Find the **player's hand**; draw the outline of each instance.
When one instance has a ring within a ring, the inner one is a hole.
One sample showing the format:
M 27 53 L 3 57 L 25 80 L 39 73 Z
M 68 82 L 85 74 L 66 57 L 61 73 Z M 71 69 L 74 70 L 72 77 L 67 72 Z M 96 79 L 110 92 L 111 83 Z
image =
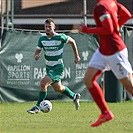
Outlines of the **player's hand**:
M 74 62 L 75 60 L 76 65 L 80 60 L 80 57 L 78 56 L 76 56 Z
M 36 55 L 34 56 L 35 60 L 38 60 L 40 57 L 40 55 Z
M 79 32 L 82 32 L 82 28 L 84 25 L 82 22 L 78 27 Z

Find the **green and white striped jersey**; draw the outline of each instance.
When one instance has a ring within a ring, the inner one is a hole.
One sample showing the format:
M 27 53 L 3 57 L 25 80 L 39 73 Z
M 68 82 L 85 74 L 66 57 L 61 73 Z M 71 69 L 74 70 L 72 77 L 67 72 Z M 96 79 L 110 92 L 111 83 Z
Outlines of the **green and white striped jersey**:
M 63 54 L 64 44 L 68 42 L 68 36 L 62 33 L 60 34 L 55 32 L 53 36 L 50 38 L 47 37 L 46 33 L 41 36 L 38 41 L 37 49 L 42 49 L 44 50 L 44 54 L 46 66 L 48 68 L 52 66 L 59 65 L 57 64 L 62 64 L 63 62 Z

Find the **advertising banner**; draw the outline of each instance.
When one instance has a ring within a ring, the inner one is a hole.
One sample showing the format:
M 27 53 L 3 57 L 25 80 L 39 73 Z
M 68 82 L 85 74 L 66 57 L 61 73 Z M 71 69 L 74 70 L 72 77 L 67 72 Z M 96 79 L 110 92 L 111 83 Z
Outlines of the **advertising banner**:
M 34 60 L 34 52 L 36 48 L 38 40 L 41 35 L 39 32 L 35 32 L 15 31 L 4 31 L 3 37 L 2 40 L 2 46 L 0 50 L 0 101 L 3 102 L 12 102 L 17 101 L 15 102 L 30 101 L 36 101 L 38 96 L 38 94 L 40 87 L 39 87 L 41 79 L 46 75 L 46 71 L 43 53 L 43 51 L 42 51 L 40 59 L 38 61 Z M 88 63 L 98 45 L 97 41 L 96 40 L 92 35 L 82 34 L 76 33 L 78 34 L 72 34 L 72 33 L 68 35 L 75 39 L 79 52 L 81 59 L 81 61 L 77 64 L 74 63 L 74 54 L 73 52 L 70 44 L 65 44 L 64 53 L 63 57 L 65 66 L 64 73 L 62 77 L 62 84 L 67 86 L 72 90 L 77 93 L 81 93 L 81 99 L 86 100 L 90 100 L 92 99 L 90 95 L 83 82 L 83 80 L 84 74 L 88 65 Z M 63 99 L 65 100 L 69 100 L 67 97 L 59 93 L 53 91 L 52 87 L 48 87 L 48 94 L 47 99 L 55 100 L 59 100 Z

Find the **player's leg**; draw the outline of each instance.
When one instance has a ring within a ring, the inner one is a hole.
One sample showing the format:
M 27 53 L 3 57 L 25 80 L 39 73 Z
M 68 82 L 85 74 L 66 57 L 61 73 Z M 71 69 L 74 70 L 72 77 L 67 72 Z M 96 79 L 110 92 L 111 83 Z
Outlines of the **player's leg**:
M 26 111 L 29 113 L 34 114 L 40 112 L 40 110 L 39 106 L 42 100 L 43 101 L 45 98 L 46 100 L 47 92 L 47 88 L 51 83 L 52 81 L 50 77 L 46 76 L 41 80 L 40 87 L 40 91 L 39 91 L 37 104 L 33 107 L 30 109 Z
M 54 71 L 50 72 L 49 71 L 49 76 L 50 76 L 52 80 L 52 84 L 51 84 L 55 91 L 59 92 L 71 98 L 71 100 L 72 98 L 75 104 L 76 110 L 79 108 L 79 104 L 80 94 L 76 94 L 72 91 L 67 86 L 63 86 L 61 83 L 61 77 L 63 73 L 64 67 L 64 65 L 62 64 L 58 64 L 60 65 L 54 66 L 55 67 L 51 69 Z
M 52 83 L 52 86 L 56 92 L 62 93 L 62 94 L 67 96 L 72 99 L 73 99 L 73 102 L 74 100 L 76 110 L 78 110 L 78 109 L 80 105 L 79 103 L 80 95 L 81 94 L 75 93 L 71 90 L 69 90 L 71 89 L 66 86 L 63 86 L 59 80 L 57 83 L 56 81 L 53 85 Z
M 108 63 L 110 67 L 115 75 L 119 80 L 128 92 L 132 94 L 133 96 L 133 74 L 132 76 L 133 71 L 131 67 L 131 65 L 128 60 L 128 56 L 127 49 L 125 49 L 119 52 L 114 55 L 110 56 L 107 57 L 108 61 Z
M 101 114 L 97 121 L 90 126 L 98 126 L 107 121 L 113 119 L 114 116 L 113 115 L 109 109 L 104 97 L 104 95 L 102 89 L 99 85 L 96 80 L 97 80 L 97 79 L 102 73 L 102 69 L 103 71 L 106 67 L 106 64 L 103 58 L 103 57 L 99 51 L 98 49 L 94 54 L 92 58 L 89 63 L 89 67 L 87 69 L 86 74 L 85 72 L 84 82 L 88 90 L 92 96 L 94 100 L 98 106 L 101 111 Z
M 71 98 L 73 98 L 74 94 L 69 88 L 62 85 L 61 82 L 61 77 L 63 73 L 64 67 L 64 65 L 62 64 L 55 66 L 51 69 L 54 71 L 51 71 L 48 73 L 52 80 L 52 84 L 51 85 L 56 92 L 58 92 L 62 93 L 67 96 Z
M 119 80 L 125 88 L 130 94 L 132 94 L 133 97 L 133 77 L 132 73 L 129 73 L 128 77 L 120 79 Z
M 94 100 L 98 106 L 101 111 L 101 114 L 96 122 L 95 122 L 90 126 L 98 126 L 105 122 L 110 120 L 114 118 L 113 114 L 111 112 L 108 107 L 107 103 L 106 103 L 102 89 L 96 81 L 99 76 L 101 73 L 101 71 L 97 69 L 90 67 L 88 67 L 88 68 L 85 75 L 84 81 L 88 89 Z
M 55 91 L 63 94 L 71 98 L 72 99 L 74 95 L 74 91 L 73 93 L 68 87 L 62 85 L 60 80 L 59 82 L 58 80 L 58 82 L 53 83 L 52 86 Z
M 39 106 L 40 102 L 44 100 L 45 98 L 46 100 L 47 92 L 47 87 L 52 83 L 52 79 L 48 76 L 45 76 L 41 81 L 40 86 L 40 90 L 37 103 L 36 105 Z
M 89 67 L 88 68 L 85 74 L 84 81 L 85 84 L 92 96 L 94 100 L 100 109 L 102 114 L 106 113 L 109 110 L 104 98 L 104 95 L 102 89 L 99 85 L 96 80 L 97 80 L 97 79 L 100 75 L 102 72 L 99 70 L 95 68 Z

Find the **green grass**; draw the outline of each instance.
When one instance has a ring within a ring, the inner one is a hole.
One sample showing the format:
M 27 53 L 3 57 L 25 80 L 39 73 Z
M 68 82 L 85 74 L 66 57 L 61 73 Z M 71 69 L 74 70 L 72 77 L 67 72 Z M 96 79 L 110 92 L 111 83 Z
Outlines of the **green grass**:
M 115 119 L 111 121 L 106 123 L 101 126 L 93 128 L 94 127 L 90 127 L 90 124 L 97 120 L 97 118 L 100 113 L 99 109 L 97 107 L 94 102 L 81 102 L 81 106 L 79 110 L 77 112 L 74 108 L 74 104 L 71 102 L 58 102 L 52 101 L 53 107 L 52 111 L 48 113 L 43 113 L 41 112 L 37 114 L 29 114 L 25 111 L 35 105 L 35 102 L 21 103 L 0 103 L 0 133 L 133 133 L 133 105 L 131 101 L 119 103 L 108 103 L 109 106 L 115 116 Z

